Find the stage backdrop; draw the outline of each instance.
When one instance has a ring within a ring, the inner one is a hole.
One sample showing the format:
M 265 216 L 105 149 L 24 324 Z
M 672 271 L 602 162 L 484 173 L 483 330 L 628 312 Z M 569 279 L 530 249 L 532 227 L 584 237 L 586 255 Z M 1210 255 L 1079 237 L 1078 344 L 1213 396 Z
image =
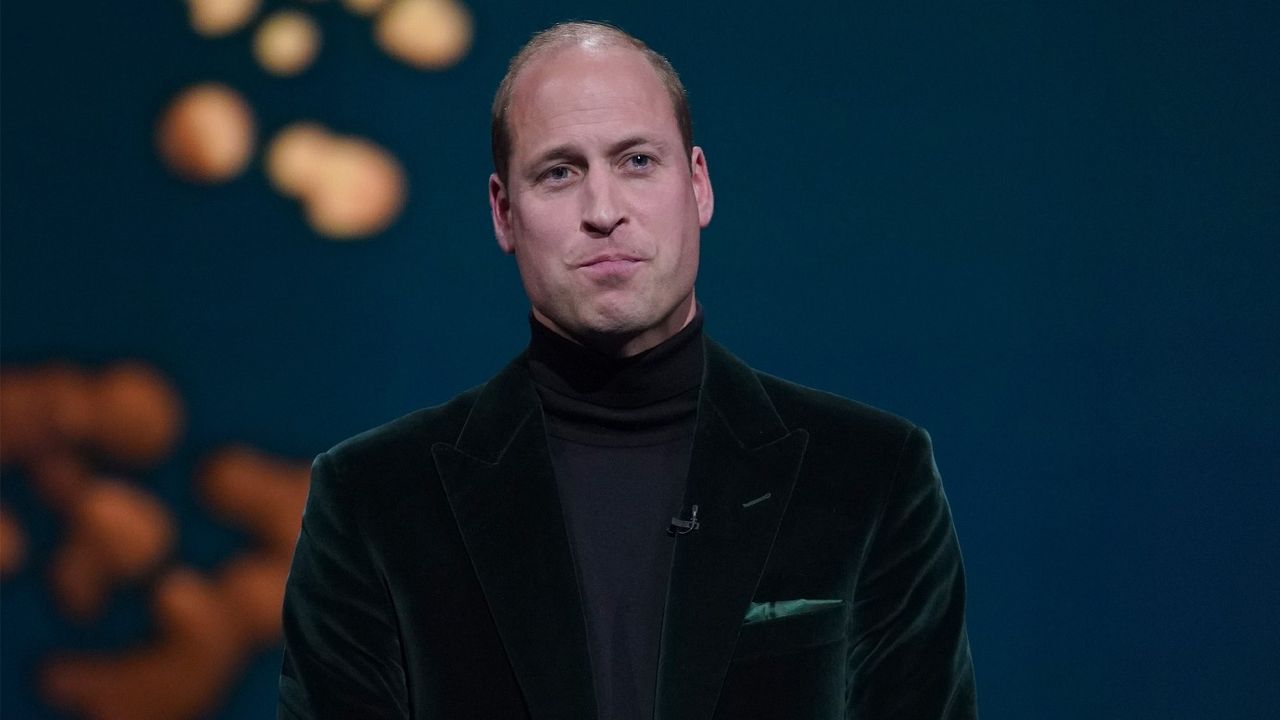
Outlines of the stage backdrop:
M 512 261 L 497 250 L 487 214 L 488 104 L 508 58 L 531 33 L 561 18 L 605 18 L 644 38 L 681 69 L 717 196 L 698 285 L 709 333 L 759 369 L 885 407 L 930 429 L 968 568 L 970 633 L 984 718 L 1260 718 L 1280 707 L 1280 526 L 1280 157 L 1277 11 L 1272 3 L 861 3 L 609 3 L 428 0 L 301 2 L 204 2 L 6 3 L 2 13 L 2 254 L 3 536 L 1 715 L 7 718 L 273 718 L 279 657 L 278 600 L 311 457 L 344 437 L 482 382 L 525 345 L 527 309 Z

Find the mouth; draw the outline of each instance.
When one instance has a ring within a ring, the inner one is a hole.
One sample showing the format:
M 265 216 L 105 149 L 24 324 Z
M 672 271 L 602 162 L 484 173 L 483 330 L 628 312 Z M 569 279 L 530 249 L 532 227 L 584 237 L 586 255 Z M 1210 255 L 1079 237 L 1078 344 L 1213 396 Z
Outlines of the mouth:
M 622 253 L 606 253 L 594 256 L 578 264 L 578 268 L 596 268 L 600 266 L 621 268 L 633 263 L 643 262 L 642 258 L 633 255 Z
M 624 281 L 633 275 L 643 263 L 644 259 L 624 253 L 606 253 L 591 257 L 579 263 L 577 269 L 594 282 L 600 282 L 612 284 Z

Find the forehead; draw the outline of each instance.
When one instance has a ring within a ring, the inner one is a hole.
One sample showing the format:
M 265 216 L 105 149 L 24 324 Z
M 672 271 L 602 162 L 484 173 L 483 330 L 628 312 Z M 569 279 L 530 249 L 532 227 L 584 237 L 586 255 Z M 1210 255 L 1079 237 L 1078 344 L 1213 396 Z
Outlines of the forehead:
M 678 135 L 671 98 L 656 71 L 639 50 L 620 47 L 584 47 L 575 45 L 551 50 L 529 62 L 515 82 L 508 113 L 514 156 L 536 151 L 539 146 L 614 132 L 642 132 Z

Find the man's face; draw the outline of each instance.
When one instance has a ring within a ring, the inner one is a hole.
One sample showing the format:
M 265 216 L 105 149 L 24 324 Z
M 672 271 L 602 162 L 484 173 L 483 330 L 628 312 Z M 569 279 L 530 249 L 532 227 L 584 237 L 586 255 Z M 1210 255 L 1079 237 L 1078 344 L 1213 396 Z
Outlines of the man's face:
M 569 46 L 535 59 L 518 75 L 507 116 L 512 148 L 507 181 L 491 175 L 489 196 L 496 236 L 503 251 L 514 255 L 536 318 L 561 334 L 616 355 L 633 355 L 657 344 L 682 328 L 694 312 L 693 288 L 698 266 L 700 229 L 710 223 L 714 197 L 703 152 L 695 147 L 687 158 L 669 94 L 646 59 L 634 49 Z

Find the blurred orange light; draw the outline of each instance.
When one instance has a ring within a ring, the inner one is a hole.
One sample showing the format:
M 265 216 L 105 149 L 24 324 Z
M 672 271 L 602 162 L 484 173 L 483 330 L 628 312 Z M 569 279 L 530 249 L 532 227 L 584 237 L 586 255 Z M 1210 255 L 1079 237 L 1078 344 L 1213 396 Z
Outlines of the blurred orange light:
M 206 183 L 224 182 L 240 174 L 248 164 L 254 148 L 255 123 L 250 107 L 240 94 L 225 85 L 210 82 L 189 87 L 176 97 L 162 115 L 157 127 L 156 142 L 160 156 L 174 173 L 187 180 Z
M 297 123 L 282 130 L 272 141 L 267 152 L 266 169 L 273 185 L 283 194 L 297 198 L 303 203 L 308 221 L 315 231 L 331 239 L 342 240 L 362 238 L 379 232 L 391 223 L 403 207 L 407 192 L 405 174 L 400 164 L 388 151 L 365 139 L 334 135 L 316 123 Z
M 189 21 L 195 31 L 204 37 L 218 37 L 230 34 L 247 24 L 256 15 L 262 0 L 187 0 Z
M 470 47 L 473 32 L 471 16 L 465 7 L 454 0 L 395 0 L 378 18 L 375 31 L 377 40 L 384 51 L 409 65 L 425 70 L 441 70 L 458 62 Z
M 313 19 L 305 13 L 293 10 L 282 10 L 273 14 L 264 21 L 255 33 L 252 52 L 260 65 L 269 73 L 284 77 L 296 75 L 311 65 L 319 50 L 321 42 L 320 29 Z

